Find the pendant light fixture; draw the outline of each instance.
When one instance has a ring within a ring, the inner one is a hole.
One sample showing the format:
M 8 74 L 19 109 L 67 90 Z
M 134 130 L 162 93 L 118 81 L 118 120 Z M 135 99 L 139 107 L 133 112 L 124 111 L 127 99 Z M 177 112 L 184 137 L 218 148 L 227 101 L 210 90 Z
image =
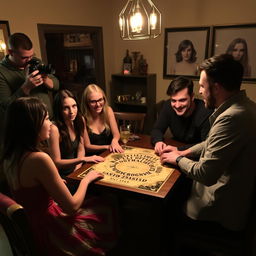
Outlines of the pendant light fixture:
M 119 19 L 120 33 L 122 40 L 139 40 L 144 39 L 155 38 L 161 34 L 161 13 L 153 3 L 151 0 L 128 0 L 126 4 L 119 15 Z

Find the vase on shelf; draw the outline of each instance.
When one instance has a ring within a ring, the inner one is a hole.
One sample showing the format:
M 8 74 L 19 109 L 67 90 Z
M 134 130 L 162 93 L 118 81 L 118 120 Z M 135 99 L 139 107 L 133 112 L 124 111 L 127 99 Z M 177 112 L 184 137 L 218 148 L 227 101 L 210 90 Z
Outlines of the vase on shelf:
M 138 62 L 138 57 L 140 52 L 139 51 L 136 51 L 132 52 L 133 56 L 133 65 L 132 72 L 133 74 L 137 74 L 139 73 Z
M 127 48 L 126 52 L 126 56 L 123 59 L 123 74 L 131 74 L 132 72 L 132 59 L 129 54 L 129 50 Z

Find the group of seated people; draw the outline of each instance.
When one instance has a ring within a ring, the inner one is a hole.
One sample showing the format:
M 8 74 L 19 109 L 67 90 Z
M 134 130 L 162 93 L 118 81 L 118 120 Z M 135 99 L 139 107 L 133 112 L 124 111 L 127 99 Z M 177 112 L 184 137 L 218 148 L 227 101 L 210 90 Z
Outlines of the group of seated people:
M 75 255 L 79 255 L 77 251 L 87 251 L 93 255 L 100 255 L 112 245 L 117 235 L 117 223 L 112 223 L 115 213 L 116 206 L 111 204 L 111 200 L 96 198 L 89 196 L 84 200 L 89 183 L 104 176 L 100 173 L 92 171 L 75 187 L 67 183 L 66 176 L 82 166 L 85 162 L 99 163 L 105 160 L 99 154 L 108 149 L 112 152 L 121 153 L 125 151 L 119 143 L 120 136 L 117 123 L 112 109 L 108 104 L 106 96 L 100 87 L 94 84 L 89 84 L 83 92 L 81 102 L 81 109 L 73 93 L 68 90 L 59 90 L 55 95 L 53 103 L 53 118 L 50 120 L 46 105 L 39 99 L 35 97 L 21 97 L 11 102 L 7 109 L 2 160 L 4 164 L 4 171 L 15 199 L 24 206 L 32 223 L 32 227 L 41 248 L 56 255 L 65 255 L 64 251 L 68 252 L 75 250 Z M 205 138 L 209 125 L 207 118 L 211 112 L 206 109 L 200 100 L 194 100 L 193 91 L 193 82 L 183 77 L 179 77 L 171 82 L 167 92 L 171 99 L 167 101 L 162 110 L 152 132 L 152 142 L 155 146 L 155 152 L 159 155 L 166 146 L 163 142 L 163 134 L 170 125 L 175 138 L 186 143 L 196 143 Z M 48 142 L 47 154 L 40 150 L 40 142 Z M 69 226 L 75 230 L 71 234 L 68 230 Z M 177 128 L 173 129 L 172 124 L 176 122 Z M 16 124 L 19 124 L 19 129 L 15 132 Z M 102 235 L 100 231 L 105 227 Z
M 75 96 L 69 90 L 61 90 L 55 95 L 53 105 L 53 123 L 49 140 L 49 148 L 50 154 L 60 173 L 63 178 L 80 167 L 85 162 L 102 162 L 104 159 L 99 154 L 108 148 L 112 152 L 123 152 L 123 150 L 119 143 L 120 136 L 118 128 L 112 108 L 108 104 L 106 96 L 100 87 L 94 84 L 91 84 L 87 86 L 82 95 L 81 110 Z
M 119 143 L 120 136 L 114 114 L 103 91 L 95 84 L 88 85 L 82 94 L 81 109 L 73 94 L 67 90 L 59 90 L 54 97 L 52 117 L 50 118 L 46 104 L 33 95 L 26 94 L 27 86 L 40 86 L 49 79 L 35 71 L 31 74 L 25 73 L 25 85 L 19 95 L 10 100 L 5 114 L 6 118 L 0 160 L 0 165 L 8 182 L 12 194 L 17 202 L 24 206 L 37 244 L 43 255 L 103 255 L 115 245 L 119 232 L 117 207 L 113 198 L 102 195 L 98 197 L 87 193 L 88 185 L 97 179 L 103 178 L 102 174 L 94 170 L 90 171 L 75 188 L 70 186 L 64 178 L 87 161 L 97 163 L 105 160 L 99 153 L 108 149 L 112 152 L 121 153 L 125 151 Z M 180 170 L 193 180 L 193 184 L 190 196 L 186 203 L 184 210 L 189 220 L 206 227 L 211 222 L 210 227 L 222 232 L 227 230 L 233 234 L 243 230 L 250 210 L 254 189 L 255 173 L 253 166 L 255 151 L 251 143 L 256 141 L 255 129 L 256 125 L 256 107 L 240 89 L 243 73 L 242 65 L 228 55 L 220 55 L 208 59 L 201 64 L 200 89 L 204 102 L 194 98 L 192 80 L 182 77 L 178 77 L 172 81 L 166 93 L 171 97 L 166 101 L 152 130 L 151 137 L 155 152 L 160 158 L 162 164 L 169 163 L 180 168 Z M 183 149 L 164 144 L 164 133 L 169 126 L 174 138 L 187 145 Z M 41 151 L 41 144 L 48 140 L 48 153 Z M 30 49 L 22 49 L 25 58 L 29 58 Z M 11 52 L 12 56 L 11 61 L 17 61 L 17 52 Z M 0 70 L 0 95 L 1 93 L 1 68 Z

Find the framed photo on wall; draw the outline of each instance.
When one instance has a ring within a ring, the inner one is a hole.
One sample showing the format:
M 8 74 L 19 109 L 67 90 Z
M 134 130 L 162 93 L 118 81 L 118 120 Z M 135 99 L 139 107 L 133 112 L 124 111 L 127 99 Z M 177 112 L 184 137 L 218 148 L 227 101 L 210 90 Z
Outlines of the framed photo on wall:
M 10 34 L 9 25 L 8 21 L 1 21 L 0 19 L 0 61 L 7 53 L 7 48 L 8 48 L 7 44 L 8 38 Z
M 226 53 L 233 55 L 234 58 L 242 63 L 244 68 L 244 80 L 251 81 L 256 81 L 256 24 L 244 24 L 242 25 L 216 26 L 213 26 L 212 54 L 212 55 L 216 55 Z
M 163 78 L 170 78 L 175 77 L 180 75 L 187 76 L 194 78 L 199 78 L 198 64 L 208 57 L 209 41 L 210 31 L 210 27 L 188 27 L 186 28 L 166 28 L 165 31 L 164 54 Z

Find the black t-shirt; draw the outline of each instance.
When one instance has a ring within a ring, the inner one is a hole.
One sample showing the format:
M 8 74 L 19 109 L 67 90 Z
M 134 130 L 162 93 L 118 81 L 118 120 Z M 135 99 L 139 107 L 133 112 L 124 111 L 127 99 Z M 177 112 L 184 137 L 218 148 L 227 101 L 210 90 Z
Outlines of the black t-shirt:
M 195 98 L 195 108 L 192 114 L 188 117 L 178 116 L 174 110 L 172 109 L 170 99 L 165 102 L 151 133 L 151 139 L 153 144 L 160 141 L 163 141 L 163 137 L 168 127 L 169 127 L 173 136 L 173 139 L 183 143 L 192 145 L 200 142 L 205 140 L 210 128 L 209 120 L 208 119 L 212 112 L 212 111 L 206 108 L 203 101 Z

